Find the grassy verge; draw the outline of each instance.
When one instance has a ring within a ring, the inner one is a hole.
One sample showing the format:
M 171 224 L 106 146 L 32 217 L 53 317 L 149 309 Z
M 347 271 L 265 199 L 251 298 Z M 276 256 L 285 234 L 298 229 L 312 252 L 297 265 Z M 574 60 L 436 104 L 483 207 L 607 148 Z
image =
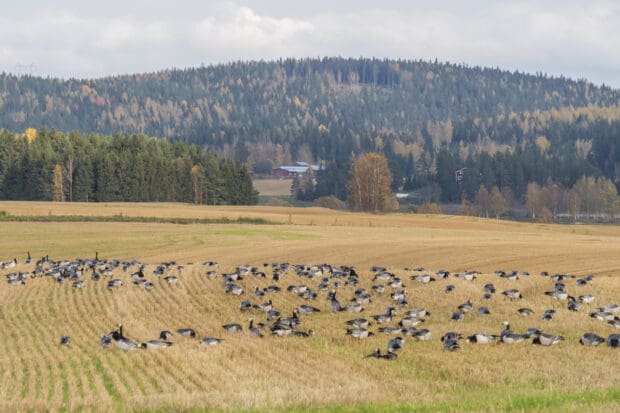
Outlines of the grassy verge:
M 226 217 L 218 218 L 199 218 L 177 217 L 156 217 L 134 216 L 126 216 L 119 214 L 104 216 L 70 215 L 15 215 L 9 214 L 4 211 L 0 211 L 0 222 L 117 222 L 140 223 L 159 223 L 182 224 L 186 225 L 195 224 L 241 224 L 264 225 L 273 225 L 278 224 L 262 218 L 242 217 L 231 219 Z

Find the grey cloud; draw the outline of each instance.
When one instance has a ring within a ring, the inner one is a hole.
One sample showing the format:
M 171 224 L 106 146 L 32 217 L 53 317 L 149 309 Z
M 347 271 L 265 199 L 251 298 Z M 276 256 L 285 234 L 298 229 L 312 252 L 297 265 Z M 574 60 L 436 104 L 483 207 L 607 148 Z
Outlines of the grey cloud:
M 16 64 L 34 62 L 38 68 L 38 74 L 66 77 L 87 77 L 147 71 L 248 59 L 272 59 L 281 57 L 368 56 L 413 59 L 430 59 L 532 72 L 538 71 L 620 86 L 620 54 L 615 50 L 620 41 L 620 7 L 612 1 L 583 2 L 579 1 L 443 1 L 435 2 L 385 0 L 380 3 L 363 0 L 296 2 L 282 0 L 254 1 L 180 1 L 176 3 L 151 1 L 124 2 L 113 0 L 98 10 L 75 0 L 60 0 L 52 6 L 43 6 L 34 14 L 20 14 L 19 8 L 0 19 L 0 70 L 13 71 Z

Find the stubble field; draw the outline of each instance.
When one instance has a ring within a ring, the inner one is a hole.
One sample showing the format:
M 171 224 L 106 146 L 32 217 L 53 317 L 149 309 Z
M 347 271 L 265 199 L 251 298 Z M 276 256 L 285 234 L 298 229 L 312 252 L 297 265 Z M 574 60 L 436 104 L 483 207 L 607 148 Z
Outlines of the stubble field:
M 114 270 L 114 277 L 124 280 L 124 286 L 108 291 L 105 278 L 94 282 L 86 271 L 84 289 L 72 288 L 70 280 L 59 284 L 50 277 L 27 279 L 25 285 L 0 284 L 0 321 L 3 337 L 0 358 L 0 410 L 130 411 L 211 409 L 264 411 L 322 409 L 337 411 L 480 410 L 514 410 L 611 411 L 620 409 L 620 350 L 601 346 L 589 348 L 579 345 L 579 336 L 590 331 L 605 337 L 619 330 L 587 315 L 603 304 L 620 303 L 620 227 L 539 225 L 447 216 L 395 215 L 378 216 L 336 212 L 317 208 L 237 207 L 203 207 L 173 204 L 66 204 L 5 202 L 0 209 L 15 215 L 107 215 L 212 218 L 262 217 L 274 225 L 183 225 L 150 223 L 0 222 L 0 260 L 18 259 L 18 266 L 0 272 L 31 271 L 34 266 L 22 264 L 28 250 L 35 260 L 47 254 L 54 259 L 99 258 L 142 261 L 155 288 L 149 292 L 131 283 L 130 271 Z M 376 335 L 360 341 L 345 335 L 347 320 L 383 313 L 392 303 L 389 286 L 383 294 L 373 292 L 373 298 L 362 313 L 332 312 L 325 292 L 318 291 L 319 279 L 299 278 L 291 268 L 278 283 L 271 279 L 271 269 L 262 265 L 274 263 L 353 265 L 360 275 L 360 284 L 337 288 L 338 299 L 345 305 L 359 286 L 371 291 L 373 265 L 384 266 L 403 280 L 410 306 L 399 309 L 394 326 L 407 308 L 424 307 L 432 313 L 421 327 L 430 329 L 433 339 L 421 343 L 408 336 L 396 361 L 364 357 L 379 346 L 383 352 L 390 337 L 370 328 Z M 262 340 L 247 333 L 248 318 L 266 323 L 264 312 L 239 312 L 241 300 L 259 303 L 270 299 L 285 318 L 301 303 L 319 307 L 320 313 L 302 317 L 301 329 L 316 332 L 309 338 L 271 336 L 266 328 Z M 566 338 L 553 347 L 533 346 L 530 339 L 514 345 L 465 343 L 455 352 L 444 351 L 439 338 L 449 330 L 468 335 L 481 331 L 498 334 L 507 319 L 513 330 L 523 332 L 532 326 Z M 102 349 L 98 339 L 122 323 L 128 336 L 140 342 L 156 338 L 160 331 L 191 327 L 197 331 L 198 340 L 174 335 L 170 349 L 123 351 L 113 345 Z M 594 294 L 595 302 L 574 313 L 566 310 L 566 303 L 545 295 L 555 284 L 540 271 L 580 276 L 595 274 L 593 283 L 577 287 L 575 279 L 564 281 L 571 295 Z M 225 294 L 221 277 L 243 264 L 254 265 L 268 274 L 266 279 L 249 276 L 237 283 L 246 291 L 240 298 Z M 473 282 L 452 277 L 425 285 L 411 280 L 409 268 L 423 266 L 432 274 L 441 268 L 453 272 L 476 270 L 481 272 Z M 180 279 L 173 285 L 151 274 L 158 263 L 173 260 L 185 266 L 185 271 L 169 270 Z M 319 294 L 310 302 L 285 290 L 289 285 L 305 284 Z M 460 322 L 450 321 L 451 313 L 470 298 L 475 308 Z M 497 269 L 527 271 L 531 274 L 515 281 L 502 279 L 493 274 Z M 283 291 L 258 298 L 252 294 L 256 286 L 263 288 L 276 283 Z M 525 299 L 511 302 L 499 292 L 518 287 Z M 199 339 L 208 335 L 225 339 L 219 346 L 199 345 Z M 225 333 L 221 325 L 234 322 L 244 325 L 244 333 Z M 206 276 L 205 260 L 218 261 L 217 278 Z M 493 283 L 498 291 L 491 300 L 482 300 L 484 284 Z M 556 309 L 554 320 L 543 322 L 539 316 L 547 309 Z M 519 307 L 531 307 L 535 314 L 525 319 L 516 312 Z M 59 346 L 61 335 L 71 335 L 71 346 Z M 490 308 L 491 316 L 478 315 L 477 310 L 482 304 Z M 452 293 L 443 292 L 447 283 L 456 286 Z

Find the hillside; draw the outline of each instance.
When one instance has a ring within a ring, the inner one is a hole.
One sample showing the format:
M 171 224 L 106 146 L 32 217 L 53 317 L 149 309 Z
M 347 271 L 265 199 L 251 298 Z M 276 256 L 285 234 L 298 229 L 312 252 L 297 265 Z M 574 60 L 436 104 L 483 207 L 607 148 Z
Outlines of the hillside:
M 427 128 L 427 122 L 463 121 L 569 107 L 612 107 L 618 104 L 620 95 L 618 91 L 581 81 L 436 62 L 327 58 L 298 60 L 290 59 L 273 62 L 242 62 L 198 68 L 86 80 L 67 80 L 6 75 L 0 77 L 0 124 L 11 131 L 20 132 L 29 127 L 112 134 L 117 132 L 142 133 L 153 136 L 181 139 L 222 148 L 246 141 L 290 144 L 289 152 L 294 158 L 305 143 L 318 159 L 328 159 L 337 155 L 337 148 L 344 144 L 365 147 L 365 142 L 346 142 L 386 134 L 417 135 Z
M 269 172 L 272 167 L 299 160 L 319 162 L 350 161 L 351 155 L 367 151 L 382 152 L 389 158 L 395 189 L 411 190 L 430 187 L 435 199 L 458 203 L 463 193 L 454 189 L 453 174 L 456 169 L 467 167 L 465 194 L 471 199 L 480 185 L 510 188 L 518 200 L 523 200 L 528 182 L 546 183 L 550 179 L 569 189 L 582 175 L 601 176 L 620 182 L 620 151 L 616 148 L 620 133 L 620 91 L 570 79 L 435 62 L 395 60 L 326 58 L 264 62 L 240 62 L 214 66 L 86 80 L 68 80 L 0 75 L 0 126 L 18 134 L 30 127 L 89 133 L 136 133 L 199 144 L 217 152 L 220 156 L 244 162 L 250 167 Z M 343 198 L 342 182 L 329 185 L 332 189 L 319 195 L 333 195 Z

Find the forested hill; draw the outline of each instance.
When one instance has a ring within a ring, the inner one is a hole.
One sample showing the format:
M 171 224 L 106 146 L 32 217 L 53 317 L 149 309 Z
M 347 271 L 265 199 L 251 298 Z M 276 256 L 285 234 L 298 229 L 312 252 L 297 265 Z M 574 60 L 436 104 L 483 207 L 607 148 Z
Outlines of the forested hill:
M 571 107 L 615 107 L 620 102 L 620 92 L 606 87 L 596 87 L 588 82 L 475 67 L 419 61 L 326 58 L 297 60 L 290 59 L 273 62 L 244 62 L 182 70 L 174 70 L 89 80 L 65 80 L 1 74 L 0 79 L 0 126 L 14 132 L 23 132 L 27 127 L 110 134 L 122 132 L 177 139 L 208 146 L 244 161 L 255 146 L 248 143 L 262 142 L 264 154 L 256 153 L 255 158 L 276 158 L 275 145 L 282 145 L 280 157 L 329 160 L 374 146 L 369 140 L 381 136 L 396 135 L 405 144 L 431 139 L 450 142 L 454 138 L 476 140 L 468 126 L 474 120 Z M 497 136 L 490 138 L 506 141 L 513 137 Z

